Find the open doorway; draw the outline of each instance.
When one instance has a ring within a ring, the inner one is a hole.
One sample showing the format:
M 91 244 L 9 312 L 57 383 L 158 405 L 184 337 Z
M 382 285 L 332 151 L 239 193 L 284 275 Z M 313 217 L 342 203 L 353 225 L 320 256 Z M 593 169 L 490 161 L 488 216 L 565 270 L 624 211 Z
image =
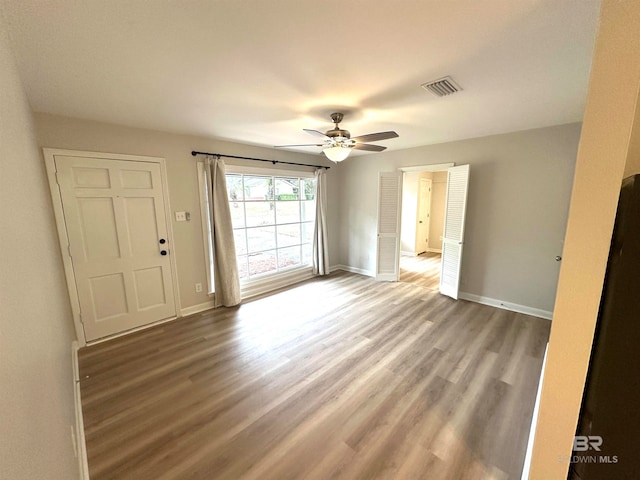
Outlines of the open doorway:
M 447 170 L 431 170 L 432 167 L 424 167 L 424 170 L 404 171 L 403 176 L 401 220 L 400 281 L 414 284 L 437 291 L 440 284 L 442 244 L 444 226 L 447 179 Z
M 376 257 L 376 280 L 381 281 L 391 281 L 395 282 L 400 280 L 400 270 L 402 218 L 402 203 L 403 177 L 406 172 L 435 172 L 447 170 L 446 194 L 443 233 L 441 237 L 442 259 L 441 263 L 439 292 L 454 299 L 458 299 L 464 240 L 464 228 L 469 180 L 469 165 L 440 164 L 423 166 L 399 168 L 397 172 L 378 172 L 378 215 Z M 418 253 L 414 246 L 413 255 Z M 412 226 L 416 226 L 417 217 Z

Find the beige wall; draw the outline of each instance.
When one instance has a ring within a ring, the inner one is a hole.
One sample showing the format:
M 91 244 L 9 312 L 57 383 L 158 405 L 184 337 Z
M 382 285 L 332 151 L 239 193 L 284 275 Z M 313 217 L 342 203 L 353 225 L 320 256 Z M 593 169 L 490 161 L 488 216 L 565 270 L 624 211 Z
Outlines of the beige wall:
M 634 174 L 640 173 L 640 100 L 636 100 L 635 112 L 629 144 L 629 150 L 624 176 L 625 178 Z M 635 98 L 640 98 L 640 87 Z
M 340 259 L 339 263 L 370 272 L 375 271 L 377 183 L 378 171 L 393 171 L 400 167 L 441 163 L 470 164 L 470 181 L 464 258 L 462 264 L 461 291 L 548 311 L 553 309 L 559 264 L 553 258 L 561 254 L 580 129 L 580 124 L 564 125 L 372 155 L 351 157 L 339 166 L 339 182 L 342 195 L 340 218 Z
M 573 437 L 575 433 L 597 317 L 622 176 L 640 171 L 636 149 L 640 126 L 637 120 L 637 106 L 640 81 L 640 3 L 636 0 L 603 0 L 599 31 L 596 43 L 589 90 L 580 142 L 562 265 L 552 326 L 530 473 L 531 480 L 558 480 L 567 478 L 568 463 L 557 460 L 571 455 Z
M 71 361 L 71 345 L 74 335 L 44 167 L 36 144 L 30 110 L 13 60 L 0 11 L 0 207 L 2 220 L 0 227 L 0 479 L 31 480 L 38 479 L 69 480 L 80 477 L 72 446 L 71 426 L 75 424 L 73 384 Z
M 319 155 L 310 155 L 250 146 L 197 137 L 146 130 L 37 113 L 34 116 L 39 146 L 44 147 L 162 157 L 166 159 L 169 193 L 175 243 L 173 250 L 177 264 L 181 309 L 204 304 L 210 300 L 206 292 L 195 293 L 195 283 L 207 283 L 197 178 L 196 159 L 189 153 L 193 150 L 287 161 L 300 163 L 334 165 Z M 336 168 L 331 168 L 327 173 L 329 245 L 336 245 L 337 241 L 339 200 L 335 179 Z M 187 211 L 191 213 L 191 222 L 175 222 L 174 211 Z M 274 169 L 291 167 L 255 162 L 246 162 L 242 164 Z M 239 164 L 243 161 L 224 159 L 229 164 Z M 337 256 L 337 252 L 330 251 L 330 259 Z

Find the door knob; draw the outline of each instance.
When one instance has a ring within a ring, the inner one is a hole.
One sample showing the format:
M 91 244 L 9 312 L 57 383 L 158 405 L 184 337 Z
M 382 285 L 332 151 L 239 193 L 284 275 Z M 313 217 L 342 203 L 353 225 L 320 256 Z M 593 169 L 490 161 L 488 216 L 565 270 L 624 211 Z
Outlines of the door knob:
M 162 237 L 159 241 L 160 244 L 165 244 L 166 242 L 167 241 L 163 238 Z
M 161 255 L 166 256 L 168 252 L 165 250 L 161 250 L 160 253 Z
M 559 262 L 562 260 L 562 257 L 560 256 L 556 256 L 555 259 L 558 263 Z

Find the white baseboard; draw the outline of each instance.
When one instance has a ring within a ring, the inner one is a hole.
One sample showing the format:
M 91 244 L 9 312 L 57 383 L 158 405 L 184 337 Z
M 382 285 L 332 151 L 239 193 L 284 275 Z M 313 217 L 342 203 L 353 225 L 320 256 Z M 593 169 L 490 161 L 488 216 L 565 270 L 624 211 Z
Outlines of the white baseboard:
M 403 256 L 416 257 L 418 254 L 416 252 L 410 251 L 400 251 L 400 255 Z
M 536 398 L 536 400 L 533 413 L 525 459 L 521 480 L 528 480 L 530 471 L 535 435 L 537 427 L 537 423 L 541 393 L 548 350 L 548 343 L 547 343 L 540 375 L 539 383 Z
M 523 305 L 508 302 L 500 300 L 468 293 L 464 292 L 460 292 L 458 296 L 461 299 L 467 300 L 486 305 L 512 311 L 550 320 L 552 319 L 552 312 Z
M 375 277 L 375 273 L 372 271 L 366 270 L 344 265 L 336 265 L 329 268 L 331 272 L 338 270 L 341 270 L 353 273 L 355 273 L 371 277 Z
M 180 310 L 180 316 L 183 317 L 199 313 L 206 310 L 214 308 L 215 304 L 214 299 L 206 302 L 188 307 L 182 308 Z
M 427 252 L 432 253 L 442 253 L 442 249 L 431 248 L 427 248 Z
M 84 425 L 82 409 L 78 357 L 79 343 L 75 340 L 72 344 L 72 365 L 74 386 L 75 424 L 75 446 L 78 462 L 78 466 L 81 480 L 89 480 L 89 473 L 84 430 Z

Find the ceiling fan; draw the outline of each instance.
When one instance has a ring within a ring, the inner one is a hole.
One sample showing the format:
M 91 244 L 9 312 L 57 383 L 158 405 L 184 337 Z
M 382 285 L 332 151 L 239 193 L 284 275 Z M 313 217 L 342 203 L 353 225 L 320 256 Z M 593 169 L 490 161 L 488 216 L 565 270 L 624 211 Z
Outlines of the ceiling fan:
M 308 133 L 323 138 L 323 143 L 292 145 L 277 145 L 275 148 L 312 146 L 323 147 L 323 152 L 328 158 L 334 162 L 339 162 L 347 158 L 352 149 L 362 150 L 376 152 L 380 152 L 386 149 L 387 147 L 365 143 L 363 142 L 378 141 L 399 137 L 399 135 L 393 131 L 380 132 L 357 136 L 352 138 L 349 131 L 340 128 L 339 125 L 343 118 L 343 114 L 337 112 L 330 115 L 335 127 L 323 133 L 317 130 L 309 129 L 303 129 Z

